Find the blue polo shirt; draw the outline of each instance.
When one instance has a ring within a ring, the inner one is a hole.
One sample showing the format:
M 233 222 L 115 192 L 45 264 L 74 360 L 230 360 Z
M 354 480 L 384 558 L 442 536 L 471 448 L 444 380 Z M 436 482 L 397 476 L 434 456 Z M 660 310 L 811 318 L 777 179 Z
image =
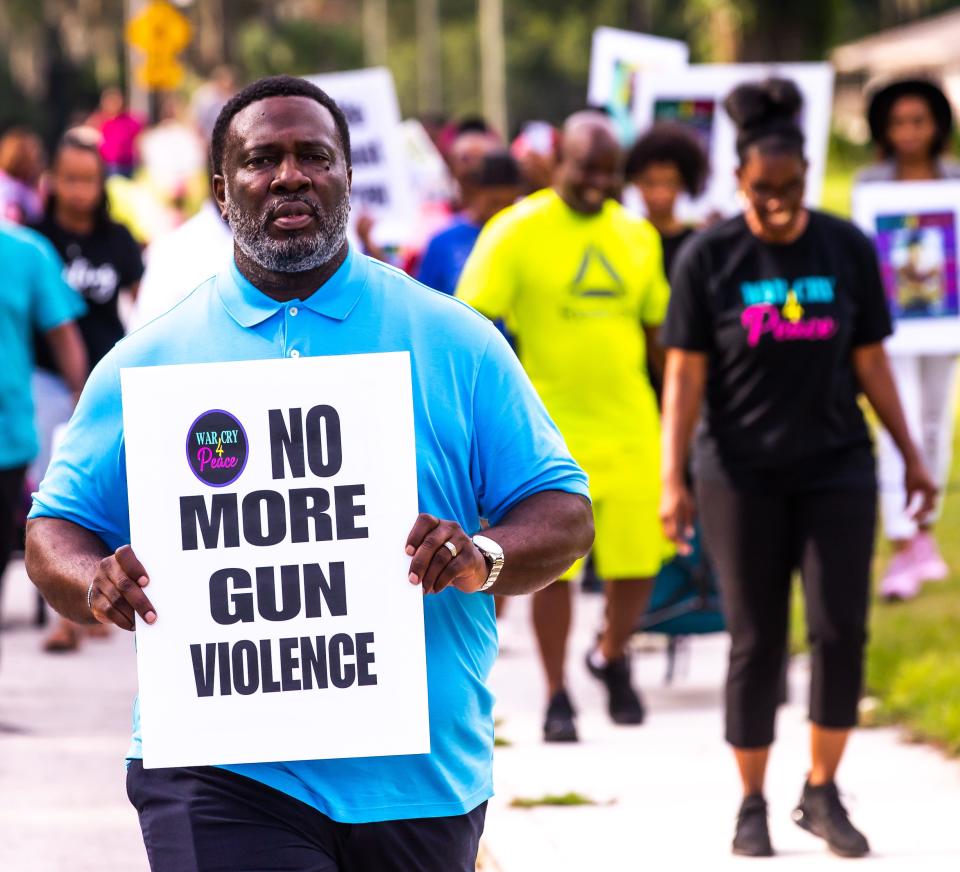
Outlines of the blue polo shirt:
M 481 227 L 471 222 L 462 216 L 455 216 L 447 227 L 438 233 L 429 241 L 420 266 L 417 278 L 423 283 L 430 287 L 448 294 L 453 295 L 463 268 L 480 234 Z
M 0 280 L 0 346 L 3 362 L 0 373 L 0 469 L 10 469 L 29 464 L 39 449 L 34 422 L 34 409 L 31 390 L 31 376 L 33 369 L 33 330 L 47 332 L 84 314 L 86 307 L 81 298 L 62 278 L 63 265 L 52 246 L 39 234 L 16 225 L 0 222 L 0 262 L 2 269 Z
M 588 495 L 586 477 L 573 460 L 512 351 L 490 322 L 460 301 L 427 288 L 393 268 L 351 251 L 335 275 L 307 300 L 278 303 L 244 280 L 235 265 L 200 286 L 176 307 L 123 340 L 95 367 L 61 446 L 36 496 L 31 515 L 65 518 L 97 533 L 111 549 L 130 541 L 119 374 L 123 367 L 408 350 L 411 360 L 420 511 L 456 521 L 468 532 L 478 532 L 482 516 L 495 525 L 520 500 L 545 489 Z M 421 755 L 237 765 L 225 767 L 293 796 L 338 821 L 350 823 L 463 814 L 492 796 L 493 698 L 485 684 L 498 648 L 492 597 L 448 589 L 424 599 L 431 743 L 431 754 Z M 135 711 L 132 757 L 141 755 Z M 390 711 L 383 712 L 383 729 L 390 730 Z

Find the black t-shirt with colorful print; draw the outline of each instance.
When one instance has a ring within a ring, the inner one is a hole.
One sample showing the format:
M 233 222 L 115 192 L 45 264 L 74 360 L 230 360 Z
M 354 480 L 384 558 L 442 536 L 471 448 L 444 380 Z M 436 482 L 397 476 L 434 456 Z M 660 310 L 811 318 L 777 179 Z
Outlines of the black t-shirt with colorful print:
M 126 228 L 112 221 L 98 226 L 91 234 L 76 234 L 62 228 L 49 216 L 33 227 L 54 245 L 64 262 L 64 278 L 85 300 L 89 311 L 77 321 L 87 349 L 91 369 L 124 335 L 124 329 L 119 317 L 118 306 L 118 292 L 139 282 L 144 271 L 140 248 Z M 36 342 L 37 366 L 56 372 L 56 363 L 43 337 Z
M 702 233 L 682 250 L 671 274 L 672 295 L 663 333 L 665 346 L 708 354 L 705 412 L 698 432 L 695 474 L 744 486 L 818 488 L 836 486 L 873 486 L 875 476 L 870 437 L 858 401 L 859 387 L 853 367 L 852 351 L 859 346 L 880 342 L 892 332 L 891 321 L 873 246 L 853 224 L 823 213 L 811 212 L 807 228 L 795 242 L 779 245 L 760 241 L 740 215 Z

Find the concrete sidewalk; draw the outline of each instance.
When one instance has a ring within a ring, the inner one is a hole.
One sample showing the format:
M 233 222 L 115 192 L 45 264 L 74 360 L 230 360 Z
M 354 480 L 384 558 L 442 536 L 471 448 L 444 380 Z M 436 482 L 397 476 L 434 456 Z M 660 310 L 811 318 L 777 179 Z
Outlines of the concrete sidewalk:
M 578 597 L 574 636 L 569 652 L 569 688 L 579 713 L 580 744 L 573 746 L 545 746 L 540 734 L 544 690 L 529 624 L 529 601 L 511 601 L 501 625 L 502 652 L 492 678 L 500 721 L 498 736 L 512 744 L 497 749 L 495 771 L 497 796 L 489 804 L 485 842 L 493 867 L 505 872 L 564 872 L 637 870 L 738 869 L 817 870 L 851 863 L 827 854 L 821 842 L 793 825 L 790 814 L 799 796 L 807 768 L 806 663 L 796 657 L 790 673 L 791 701 L 781 712 L 768 782 L 772 839 L 780 857 L 768 862 L 731 857 L 728 850 L 739 800 L 738 781 L 732 758 L 722 740 L 721 686 L 725 669 L 726 639 L 721 636 L 695 638 L 673 686 L 664 688 L 665 652 L 646 652 L 635 658 L 636 674 L 646 693 L 649 721 L 640 728 L 614 727 L 606 717 L 601 687 L 587 674 L 581 659 L 599 623 L 603 597 L 584 595 Z M 867 868 L 913 872 L 960 870 L 960 765 L 925 747 L 903 744 L 895 730 L 863 730 L 854 736 L 838 780 L 854 822 L 869 836 L 874 852 Z M 578 792 L 600 804 L 594 807 L 540 807 L 528 810 L 509 807 L 512 800 Z
M 753 861 L 735 861 L 727 854 L 738 799 L 733 764 L 721 740 L 720 688 L 726 647 L 721 637 L 695 640 L 687 666 L 671 689 L 663 688 L 664 654 L 642 654 L 636 661 L 651 711 L 647 726 L 617 729 L 607 722 L 600 692 L 579 661 L 599 618 L 600 597 L 580 596 L 571 655 L 571 691 L 580 710 L 581 744 L 567 747 L 545 746 L 540 739 L 542 684 L 528 623 L 528 601 L 512 601 L 502 624 L 503 652 L 492 677 L 502 721 L 497 734 L 512 744 L 496 750 L 496 796 L 490 803 L 483 849 L 483 871 L 522 872 L 719 869 L 749 866 Z M 145 872 L 147 866 L 136 817 L 125 796 L 123 758 L 129 737 L 130 707 L 136 684 L 132 637 L 117 630 L 108 640 L 88 640 L 75 656 L 46 656 L 38 650 L 44 633 L 29 625 L 34 593 L 17 565 L 7 575 L 3 606 L 8 625 L 0 640 L 0 872 Z M 914 872 L 960 870 L 960 766 L 929 749 L 902 744 L 894 731 L 862 731 L 854 740 L 841 778 L 855 820 L 871 838 L 877 855 L 867 866 Z M 796 828 L 788 819 L 805 774 L 805 726 L 802 706 L 795 703 L 783 710 L 769 787 L 774 841 L 781 854 L 773 869 L 816 870 L 844 862 L 827 856 L 819 842 Z M 600 803 L 594 807 L 514 809 L 510 800 L 577 791 Z M 792 671 L 793 699 L 803 700 L 804 666 L 798 662 Z
M 148 866 L 136 816 L 125 795 L 124 757 L 130 738 L 131 705 L 136 687 L 136 669 L 133 636 L 118 630 L 105 640 L 87 640 L 78 654 L 49 656 L 39 651 L 45 632 L 31 626 L 36 594 L 18 563 L 7 570 L 3 599 L 4 630 L 0 638 L 0 869 L 4 872 L 146 872 Z

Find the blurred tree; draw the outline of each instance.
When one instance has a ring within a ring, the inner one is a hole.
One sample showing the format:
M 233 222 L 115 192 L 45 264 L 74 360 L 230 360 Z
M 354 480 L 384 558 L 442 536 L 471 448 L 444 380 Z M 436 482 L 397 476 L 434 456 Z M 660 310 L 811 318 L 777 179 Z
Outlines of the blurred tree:
M 259 18 L 250 20 L 240 25 L 235 38 L 236 61 L 247 79 L 280 73 L 304 75 L 337 70 L 352 69 L 363 66 L 363 47 L 359 28 L 342 25 L 332 25 L 317 21 L 289 20 L 272 20 Z
M 959 5 L 956 0 L 668 0 L 504 0 L 509 115 L 514 127 L 530 117 L 558 121 L 584 103 L 592 30 L 601 24 L 689 40 L 694 61 L 821 59 L 831 45 Z M 404 115 L 419 112 L 426 97 L 418 98 L 417 59 L 417 0 L 379 0 L 375 3 L 352 0 L 192 0 L 185 9 L 198 35 L 185 57 L 197 79 L 225 60 L 236 64 L 242 80 L 273 72 L 309 73 L 364 65 L 362 8 L 386 10 L 387 62 L 394 74 Z M 0 0 L 0 125 L 27 120 L 52 138 L 79 112 L 89 110 L 102 86 L 124 81 L 123 28 L 125 0 Z M 440 26 L 441 109 L 452 117 L 476 113 L 480 107 L 477 0 L 435 0 Z M 430 90 L 421 78 L 420 95 Z

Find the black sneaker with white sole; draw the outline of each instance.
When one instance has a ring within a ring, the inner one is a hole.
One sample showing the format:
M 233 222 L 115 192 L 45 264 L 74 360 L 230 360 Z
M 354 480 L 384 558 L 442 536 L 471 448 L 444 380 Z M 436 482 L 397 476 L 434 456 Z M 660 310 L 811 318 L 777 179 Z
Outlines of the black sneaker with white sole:
M 769 833 L 768 822 L 767 804 L 762 794 L 752 794 L 745 797 L 739 810 L 732 850 L 735 855 L 754 857 L 770 857 L 774 855 Z
M 618 725 L 638 725 L 643 723 L 645 718 L 645 709 L 641 695 L 632 687 L 630 661 L 628 655 L 607 663 L 604 667 L 598 667 L 593 663 L 592 652 L 588 652 L 586 659 L 588 672 L 605 685 L 608 696 L 608 711 L 611 718 Z
M 830 850 L 841 857 L 852 858 L 865 856 L 870 850 L 867 839 L 851 823 L 847 810 L 842 804 L 837 786 L 833 781 L 816 787 L 806 783 L 799 803 L 791 815 L 796 825 L 825 840 Z
M 575 721 L 575 712 L 565 690 L 561 689 L 550 698 L 544 721 L 543 732 L 545 742 L 578 742 L 578 736 Z

